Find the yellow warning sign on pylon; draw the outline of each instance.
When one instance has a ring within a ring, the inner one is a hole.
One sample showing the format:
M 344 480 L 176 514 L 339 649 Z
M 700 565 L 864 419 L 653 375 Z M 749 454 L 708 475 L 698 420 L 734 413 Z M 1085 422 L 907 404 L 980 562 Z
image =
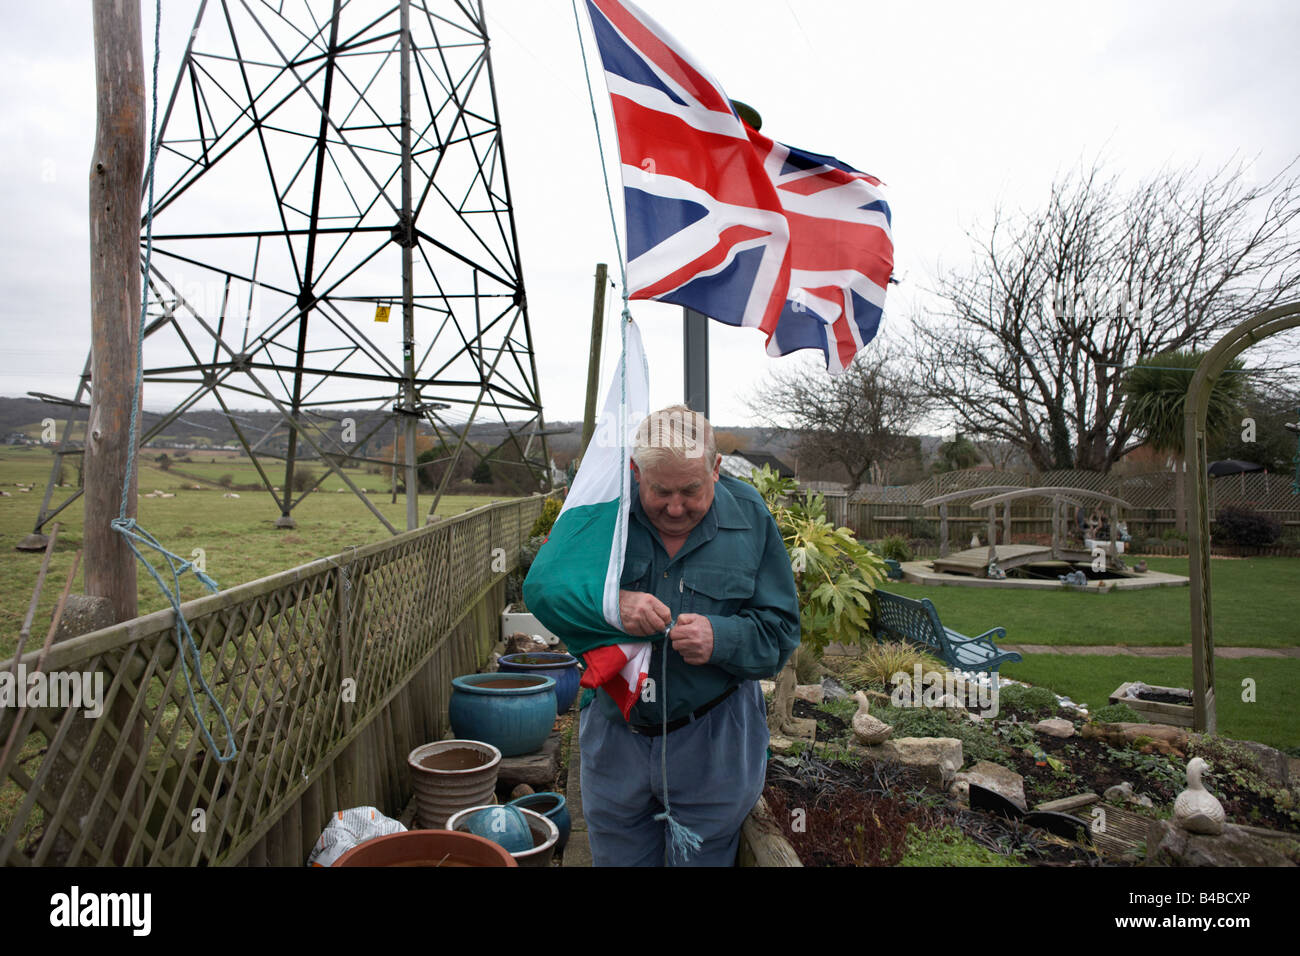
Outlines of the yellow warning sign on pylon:
M 375 315 L 375 322 L 384 323 L 388 323 L 390 312 L 390 306 L 386 305 L 377 305 Z

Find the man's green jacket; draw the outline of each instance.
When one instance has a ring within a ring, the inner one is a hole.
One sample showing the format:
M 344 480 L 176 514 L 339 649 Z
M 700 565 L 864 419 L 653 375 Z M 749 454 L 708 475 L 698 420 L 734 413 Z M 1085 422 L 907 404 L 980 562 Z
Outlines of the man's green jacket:
M 688 665 L 668 642 L 655 642 L 649 674 L 654 682 L 630 712 L 630 723 L 657 724 L 662 720 L 661 703 L 664 699 L 662 652 L 668 647 L 667 701 L 669 721 L 686 715 L 743 681 L 775 676 L 800 642 L 799 606 L 790 561 L 777 526 L 761 497 L 751 485 L 725 475 L 716 483 L 713 504 L 671 560 L 641 505 L 637 482 L 633 481 L 622 589 L 651 593 L 667 605 L 674 620 L 683 612 L 707 615 L 714 633 L 713 655 L 706 665 Z M 610 720 L 623 720 L 615 702 L 601 690 L 594 702 Z

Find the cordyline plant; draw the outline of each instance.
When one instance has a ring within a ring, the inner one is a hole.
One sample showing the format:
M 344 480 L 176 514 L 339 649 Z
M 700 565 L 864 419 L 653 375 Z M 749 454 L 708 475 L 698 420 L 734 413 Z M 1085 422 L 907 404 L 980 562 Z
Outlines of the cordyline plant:
M 827 518 L 823 496 L 810 493 L 796 500 L 797 483 L 774 472 L 766 464 L 762 470 L 755 470 L 749 480 L 760 493 L 773 516 L 790 557 L 800 606 L 801 645 L 797 653 L 820 652 L 830 643 L 859 644 L 870 638 L 871 596 L 877 582 L 884 580 L 886 569 L 884 561 L 858 542 L 850 528 L 834 526 Z M 808 727 L 797 722 L 792 715 L 795 681 L 795 658 L 794 654 L 777 677 L 773 706 L 769 714 L 769 730 L 776 735 L 807 736 Z

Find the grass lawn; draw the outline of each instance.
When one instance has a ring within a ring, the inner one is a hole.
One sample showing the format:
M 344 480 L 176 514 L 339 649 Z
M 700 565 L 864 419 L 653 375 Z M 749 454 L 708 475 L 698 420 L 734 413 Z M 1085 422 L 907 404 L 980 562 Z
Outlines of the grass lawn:
M 1235 738 L 1259 741 L 1278 748 L 1294 748 L 1300 745 L 1300 660 L 1257 658 L 1215 660 L 1216 707 L 1219 733 Z M 1149 684 L 1188 688 L 1192 682 L 1191 658 L 1149 658 L 1132 656 L 1056 655 L 1029 655 L 1023 663 L 1003 665 L 1002 675 L 1048 688 L 1094 710 L 1108 703 L 1108 695 L 1126 680 L 1141 680 Z M 1254 682 L 1254 702 L 1243 701 L 1244 683 L 1248 678 Z
M 945 626 L 973 636 L 999 625 L 1007 630 L 1007 642 L 1052 645 L 1083 645 L 1178 646 L 1188 644 L 1190 629 L 1190 593 L 1188 588 L 1157 588 L 1100 595 L 1066 591 L 1005 590 L 990 588 L 944 587 L 888 582 L 882 588 L 913 598 L 928 597 L 935 605 Z M 1300 558 L 1267 557 L 1247 559 L 1213 559 L 1211 565 L 1215 646 L 1276 647 L 1300 645 Z M 1151 569 L 1187 575 L 1187 558 L 1147 558 Z
M 280 512 L 267 492 L 242 492 L 239 499 L 223 499 L 221 489 L 191 490 L 193 482 L 157 469 L 147 456 L 141 463 L 140 492 L 159 489 L 177 494 L 171 499 L 140 498 L 138 521 L 172 552 L 192 559 L 194 549 L 203 548 L 207 572 L 223 589 L 387 537 L 389 533 L 354 494 L 328 492 L 311 495 L 292 512 L 299 526 L 291 531 L 272 527 Z M 0 450 L 0 487 L 13 496 L 0 499 L 0 661 L 12 654 L 39 570 L 41 554 L 15 552 L 13 546 L 32 529 L 50 467 L 50 452 L 38 448 L 9 447 Z M 79 500 L 60 515 L 61 529 L 33 626 L 29 649 L 40 648 L 76 551 L 82 547 L 83 507 Z M 397 529 L 405 527 L 405 501 L 402 496 L 392 505 L 385 478 L 359 470 L 348 470 L 353 482 L 372 490 L 371 500 Z M 140 614 L 150 613 L 168 605 L 147 571 L 139 570 Z M 486 496 L 456 495 L 443 497 L 437 513 L 450 517 L 494 500 Z M 206 594 L 191 574 L 182 579 L 184 601 Z M 236 471 L 235 462 L 203 465 L 222 474 Z M 71 488 L 55 489 L 55 505 L 71 493 Z M 74 594 L 82 590 L 83 572 L 79 570 L 73 585 Z M 19 492 L 16 481 L 36 485 L 30 493 Z M 323 487 L 343 486 L 334 476 Z M 421 498 L 422 517 L 431 497 Z M 69 465 L 66 472 L 75 480 L 75 470 Z

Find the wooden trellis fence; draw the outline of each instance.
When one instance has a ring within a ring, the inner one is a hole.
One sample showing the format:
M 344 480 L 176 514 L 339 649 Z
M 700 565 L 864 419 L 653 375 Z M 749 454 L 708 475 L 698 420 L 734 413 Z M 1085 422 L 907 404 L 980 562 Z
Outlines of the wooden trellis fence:
M 506 578 L 542 506 L 542 497 L 499 503 L 187 603 L 182 607 L 200 651 L 203 673 L 234 726 L 238 757 L 222 765 L 198 732 L 177 653 L 173 613 L 165 610 L 68 640 L 50 649 L 45 672 L 103 674 L 103 715 L 92 719 L 81 706 L 0 708 L 0 749 L 18 721 L 16 741 L 0 770 L 0 862 L 10 865 L 302 865 L 332 811 L 367 804 L 396 816 L 410 795 L 406 756 L 412 748 L 443 735 L 452 676 L 475 670 L 498 636 Z M 203 718 L 220 746 L 225 742 L 219 719 L 206 707 Z M 38 653 L 0 664 L 0 672 L 19 665 L 34 673 Z

